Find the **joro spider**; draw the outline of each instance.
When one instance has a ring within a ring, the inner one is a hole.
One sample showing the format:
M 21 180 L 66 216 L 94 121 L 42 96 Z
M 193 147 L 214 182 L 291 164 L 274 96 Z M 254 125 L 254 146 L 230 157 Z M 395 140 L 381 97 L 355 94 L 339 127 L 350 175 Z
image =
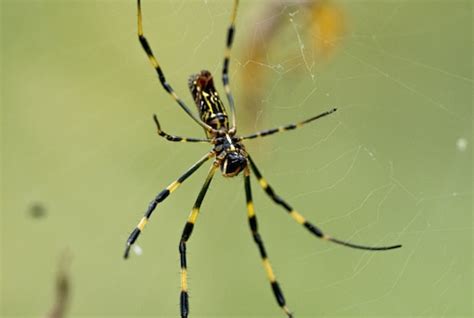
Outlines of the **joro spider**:
M 355 244 L 334 238 L 324 233 L 316 226 L 311 223 L 278 195 L 263 177 L 252 158 L 245 149 L 242 141 L 270 135 L 281 132 L 295 129 L 336 112 L 335 108 L 298 123 L 261 131 L 245 136 L 236 136 L 236 123 L 234 101 L 229 84 L 229 77 L 228 73 L 231 49 L 234 37 L 238 0 L 235 0 L 227 33 L 227 38 L 222 71 L 222 81 L 230 107 L 230 117 L 228 114 L 214 86 L 213 78 L 210 72 L 205 70 L 191 76 L 188 83 L 194 101 L 198 109 L 199 117 L 194 114 L 178 96 L 167 81 L 163 72 L 143 32 L 142 22 L 141 1 L 137 0 L 138 22 L 138 37 L 141 44 L 157 74 L 163 88 L 195 122 L 205 129 L 206 138 L 189 138 L 170 135 L 162 130 L 155 114 L 154 119 L 159 136 L 174 142 L 196 142 L 213 144 L 213 148 L 193 165 L 181 176 L 165 188 L 152 200 L 147 209 L 144 216 L 130 235 L 126 243 L 124 258 L 128 257 L 131 247 L 135 242 L 149 220 L 158 203 L 162 202 L 209 159 L 215 158 L 185 225 L 179 244 L 181 273 L 180 312 L 182 318 L 188 317 L 189 311 L 187 279 L 187 269 L 186 244 L 191 235 L 200 210 L 201 204 L 205 196 L 216 170 L 220 168 L 224 177 L 233 177 L 243 172 L 248 221 L 251 233 L 260 253 L 264 269 L 270 282 L 272 290 L 278 304 L 289 318 L 294 317 L 287 306 L 283 293 L 277 281 L 266 252 L 263 241 L 258 231 L 257 221 L 252 198 L 250 178 L 251 170 L 255 174 L 260 186 L 273 201 L 284 208 L 293 219 L 318 238 L 352 248 L 375 251 L 395 249 L 402 245 L 375 247 Z

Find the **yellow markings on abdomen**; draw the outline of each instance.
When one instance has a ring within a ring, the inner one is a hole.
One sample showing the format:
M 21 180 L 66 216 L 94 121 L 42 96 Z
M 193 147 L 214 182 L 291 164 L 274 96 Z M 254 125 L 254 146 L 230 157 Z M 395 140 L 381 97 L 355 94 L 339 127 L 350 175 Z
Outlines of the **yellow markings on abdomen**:
M 268 184 L 266 180 L 262 178 L 258 180 L 261 187 L 264 189 L 268 188 Z

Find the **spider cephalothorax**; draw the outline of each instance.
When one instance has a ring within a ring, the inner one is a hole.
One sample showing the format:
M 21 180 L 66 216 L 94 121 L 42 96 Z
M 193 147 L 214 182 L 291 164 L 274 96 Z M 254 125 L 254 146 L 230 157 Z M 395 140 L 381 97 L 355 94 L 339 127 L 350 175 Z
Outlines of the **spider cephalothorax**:
M 138 36 L 141 44 L 157 74 L 161 84 L 166 91 L 191 118 L 205 130 L 206 138 L 191 138 L 169 135 L 162 130 L 155 114 L 154 118 L 159 135 L 172 142 L 196 142 L 213 144 L 213 148 L 177 179 L 160 192 L 150 203 L 144 215 L 127 240 L 124 258 L 128 257 L 130 249 L 148 222 L 157 205 L 164 200 L 208 160 L 215 158 L 208 174 L 195 202 L 184 228 L 179 245 L 181 272 L 180 314 L 182 318 L 188 317 L 189 311 L 187 279 L 187 262 L 186 245 L 191 235 L 200 210 L 201 205 L 216 171 L 220 167 L 223 175 L 227 177 L 233 177 L 243 172 L 248 222 L 252 236 L 258 248 L 266 274 L 277 303 L 289 318 L 294 317 L 286 304 L 285 298 L 271 266 L 263 241 L 258 229 L 256 214 L 253 203 L 250 179 L 251 170 L 257 179 L 260 186 L 274 202 L 284 208 L 290 217 L 313 235 L 323 240 L 349 247 L 366 250 L 387 250 L 401 247 L 401 245 L 374 247 L 355 244 L 334 238 L 326 234 L 293 208 L 283 198 L 278 195 L 264 178 L 252 158 L 246 151 L 242 141 L 270 135 L 281 132 L 295 129 L 335 112 L 335 108 L 300 122 L 258 132 L 244 136 L 236 136 L 236 124 L 234 102 L 229 83 L 228 71 L 230 60 L 230 53 L 235 31 L 235 22 L 238 0 L 234 0 L 234 5 L 231 16 L 231 22 L 228 28 L 226 46 L 222 71 L 222 81 L 230 108 L 229 115 L 214 86 L 213 78 L 210 72 L 204 70 L 190 77 L 188 83 L 193 98 L 200 116 L 196 116 L 178 96 L 168 82 L 143 33 L 141 6 L 141 1 L 137 0 L 138 8 Z
M 214 138 L 215 145 L 213 149 L 216 154 L 216 161 L 220 166 L 223 176 L 228 177 L 232 177 L 237 175 L 247 167 L 247 159 L 248 155 L 243 144 L 239 140 L 238 138 L 233 137 L 232 138 L 230 134 L 226 133 L 224 135 Z

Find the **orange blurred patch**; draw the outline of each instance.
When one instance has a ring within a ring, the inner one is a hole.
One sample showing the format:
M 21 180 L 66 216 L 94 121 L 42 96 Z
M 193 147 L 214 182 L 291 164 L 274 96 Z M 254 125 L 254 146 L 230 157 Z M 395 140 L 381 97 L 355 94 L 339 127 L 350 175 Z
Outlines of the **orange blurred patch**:
M 330 56 L 339 43 L 346 30 L 345 23 L 345 17 L 342 9 L 331 1 L 315 1 L 311 9 L 312 13 L 311 22 L 311 27 L 313 35 L 315 49 L 321 52 L 326 57 Z
M 262 23 L 255 23 L 259 28 L 250 32 L 245 45 L 247 54 L 247 62 L 241 75 L 244 95 L 240 97 L 242 108 L 239 114 L 241 121 L 253 127 L 256 120 L 255 114 L 266 106 L 263 100 L 269 80 L 268 76 L 275 73 L 266 66 L 268 50 L 276 50 L 280 48 L 284 50 L 288 47 L 278 35 L 285 32 L 285 28 L 292 27 L 288 20 L 290 13 L 299 13 L 296 17 L 298 26 L 302 26 L 302 41 L 307 43 L 306 48 L 312 47 L 316 54 L 314 58 L 318 65 L 322 65 L 332 57 L 342 42 L 346 29 L 346 16 L 343 8 L 332 0 L 283 0 L 270 2 L 257 17 L 255 21 L 266 21 Z M 289 57 L 278 60 L 284 62 L 283 68 L 287 70 L 302 64 L 301 59 Z M 293 47 L 289 54 L 296 56 L 302 54 Z M 311 54 L 314 52 L 305 52 Z

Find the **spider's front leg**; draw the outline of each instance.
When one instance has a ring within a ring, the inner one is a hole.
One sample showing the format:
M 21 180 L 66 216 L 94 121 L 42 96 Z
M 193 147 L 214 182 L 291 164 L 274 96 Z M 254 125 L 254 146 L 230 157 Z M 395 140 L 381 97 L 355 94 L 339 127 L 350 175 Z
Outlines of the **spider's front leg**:
M 308 123 L 312 122 L 316 120 L 329 115 L 333 113 L 338 109 L 334 108 L 332 109 L 322 113 L 300 122 L 286 125 L 270 129 L 259 131 L 250 135 L 243 136 L 239 138 L 239 140 L 243 140 L 259 138 L 271 135 L 277 133 L 296 129 L 301 127 Z
M 236 117 L 235 110 L 234 101 L 230 86 L 229 79 L 229 72 L 230 56 L 232 45 L 234 40 L 235 28 L 235 21 L 237 13 L 238 4 L 239 0 L 234 0 L 234 5 L 232 11 L 230 24 L 227 30 L 226 48 L 225 49 L 223 66 L 222 73 L 222 80 L 225 92 L 226 92 L 227 98 L 229 102 L 230 110 L 232 121 L 231 129 L 236 129 Z
M 209 143 L 213 140 L 209 139 L 206 139 L 190 137 L 183 137 L 179 136 L 171 135 L 163 131 L 156 115 L 155 113 L 153 117 L 157 128 L 157 131 L 158 135 L 164 138 L 169 141 L 176 142 L 202 142 Z
M 151 64 L 155 70 L 158 78 L 161 84 L 164 89 L 179 105 L 193 120 L 201 126 L 207 131 L 214 131 L 212 127 L 205 123 L 198 117 L 194 114 L 184 102 L 177 94 L 172 87 L 167 81 L 165 77 L 164 73 L 157 59 L 153 53 L 150 45 L 147 39 L 144 34 L 143 28 L 142 15 L 141 4 L 141 0 L 137 0 L 137 15 L 138 37 L 139 41 L 149 60 Z
M 197 162 L 186 171 L 185 173 L 159 193 L 150 203 L 144 215 L 136 227 L 131 233 L 126 243 L 126 247 L 124 255 L 124 258 L 128 258 L 130 249 L 137 239 L 147 223 L 153 212 L 158 204 L 163 201 L 174 191 L 190 176 L 197 170 L 208 160 L 216 154 L 213 152 L 209 152 Z

